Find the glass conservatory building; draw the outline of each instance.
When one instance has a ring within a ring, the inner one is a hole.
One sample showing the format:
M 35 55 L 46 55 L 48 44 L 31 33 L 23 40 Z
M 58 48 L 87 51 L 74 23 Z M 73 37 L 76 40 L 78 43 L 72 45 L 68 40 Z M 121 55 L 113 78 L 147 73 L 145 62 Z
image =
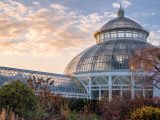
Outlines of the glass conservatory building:
M 115 97 L 127 98 L 152 97 L 153 93 L 153 88 L 152 83 L 144 84 L 135 80 L 134 76 L 134 72 L 129 68 L 129 58 L 133 55 L 135 50 L 144 47 L 147 43 L 147 38 L 149 34 L 143 27 L 134 21 L 124 16 L 124 10 L 120 7 L 117 13 L 117 18 L 110 21 L 103 25 L 99 31 L 94 34 L 96 40 L 96 44 L 90 47 L 82 52 L 72 59 L 70 63 L 67 66 L 65 70 L 65 75 L 56 74 L 33 71 L 18 69 L 4 67 L 0 67 L 0 85 L 2 85 L 9 81 L 18 79 L 24 82 L 29 78 L 33 76 L 37 77 L 37 78 L 41 77 L 46 78 L 50 77 L 55 82 L 52 86 L 51 92 L 62 95 L 66 97 L 82 98 L 93 99 L 101 99 L 104 97 L 108 97 L 109 100 L 111 100 Z

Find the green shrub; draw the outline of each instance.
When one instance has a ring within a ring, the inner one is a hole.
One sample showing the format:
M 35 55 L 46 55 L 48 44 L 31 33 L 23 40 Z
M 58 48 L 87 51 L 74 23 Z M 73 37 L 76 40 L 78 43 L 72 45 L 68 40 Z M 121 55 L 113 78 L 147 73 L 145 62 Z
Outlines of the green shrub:
M 30 116 L 29 112 L 32 113 L 31 111 L 36 111 L 37 103 L 37 98 L 34 92 L 25 84 L 19 81 L 12 81 L 8 83 L 1 87 L 0 88 L 0 109 L 3 108 L 5 108 L 8 114 L 13 112 L 14 113 L 20 117 L 28 117 Z
M 24 84 L 19 81 L 13 81 L 5 85 L 0 88 L 0 108 L 5 108 L 10 110 L 16 113 L 20 113 L 21 115 L 22 111 L 30 111 L 35 110 L 36 102 L 36 96 L 34 92 L 28 87 Z
M 145 107 L 138 108 L 134 110 L 132 110 L 134 111 L 130 113 L 130 120 L 160 120 L 160 109 L 158 108 L 147 106 L 143 106 Z

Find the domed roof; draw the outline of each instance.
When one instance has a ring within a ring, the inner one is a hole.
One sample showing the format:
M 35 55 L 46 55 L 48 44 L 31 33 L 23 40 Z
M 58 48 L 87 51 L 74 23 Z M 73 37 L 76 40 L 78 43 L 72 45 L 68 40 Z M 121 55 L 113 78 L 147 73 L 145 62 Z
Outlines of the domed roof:
M 124 11 L 121 6 L 120 7 L 117 13 L 117 18 L 113 19 L 102 26 L 100 30 L 99 29 L 98 33 L 109 30 L 115 29 L 119 29 L 120 27 L 120 29 L 125 28 L 132 29 L 136 29 L 140 30 L 145 31 L 141 25 L 140 25 L 136 22 L 130 19 L 125 17 L 124 15 Z
M 68 65 L 65 70 L 65 73 L 68 74 L 75 74 L 89 72 L 109 71 L 118 70 L 125 70 L 129 69 L 129 65 L 128 63 L 129 57 L 131 57 L 136 49 L 143 47 L 146 43 L 144 42 L 139 41 L 123 40 L 115 40 L 113 41 L 109 41 L 104 44 L 98 44 L 91 47 L 87 49 L 75 57 Z
M 113 29 L 126 28 L 136 29 L 140 30 L 144 30 L 141 25 L 140 25 L 134 21 L 128 18 L 124 17 L 119 17 L 117 18 L 116 18 L 110 21 L 104 25 L 102 27 L 99 32 L 100 32 Z

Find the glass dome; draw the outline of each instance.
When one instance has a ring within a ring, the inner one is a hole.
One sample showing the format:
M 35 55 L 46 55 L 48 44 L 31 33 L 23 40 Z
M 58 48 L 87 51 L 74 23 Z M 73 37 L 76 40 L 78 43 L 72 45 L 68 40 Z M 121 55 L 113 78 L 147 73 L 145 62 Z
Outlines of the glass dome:
M 99 44 L 95 45 L 84 51 L 74 58 L 68 65 L 65 70 L 65 73 L 68 74 L 75 74 L 87 72 L 98 72 L 103 71 L 103 72 L 107 71 L 116 70 L 124 70 L 129 69 L 128 59 L 133 55 L 135 50 L 140 48 L 146 45 L 146 43 L 141 41 L 118 40 L 116 41 L 109 41 L 104 44 Z
M 105 24 L 95 35 L 96 40 L 97 44 L 89 48 L 78 55 L 69 63 L 65 70 L 66 75 L 67 74 L 74 74 L 96 72 L 102 72 L 120 70 L 128 70 L 129 68 L 129 58 L 133 55 L 135 50 L 140 48 L 147 44 L 147 38 L 149 34 L 149 33 L 142 28 L 139 24 L 132 20 L 124 16 L 124 10 L 120 7 L 117 13 L 117 18 L 114 19 Z

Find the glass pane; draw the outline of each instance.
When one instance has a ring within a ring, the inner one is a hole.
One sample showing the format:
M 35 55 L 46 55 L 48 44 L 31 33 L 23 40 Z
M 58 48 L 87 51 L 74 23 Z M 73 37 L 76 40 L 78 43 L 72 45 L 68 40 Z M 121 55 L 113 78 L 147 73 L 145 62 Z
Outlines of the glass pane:
M 104 40 L 104 34 L 100 34 L 100 41 Z
M 111 32 L 111 38 L 113 38 L 117 37 L 117 36 L 116 32 Z
M 132 35 L 131 31 L 126 31 L 125 35 L 127 36 L 125 37 L 132 37 Z
M 124 31 L 118 31 L 118 37 L 124 37 Z
M 139 33 L 139 38 L 142 38 L 143 34 L 142 36 L 142 33 Z
M 137 32 L 133 32 L 133 38 L 138 38 L 138 33 Z
M 105 38 L 110 38 L 110 33 L 105 33 Z

